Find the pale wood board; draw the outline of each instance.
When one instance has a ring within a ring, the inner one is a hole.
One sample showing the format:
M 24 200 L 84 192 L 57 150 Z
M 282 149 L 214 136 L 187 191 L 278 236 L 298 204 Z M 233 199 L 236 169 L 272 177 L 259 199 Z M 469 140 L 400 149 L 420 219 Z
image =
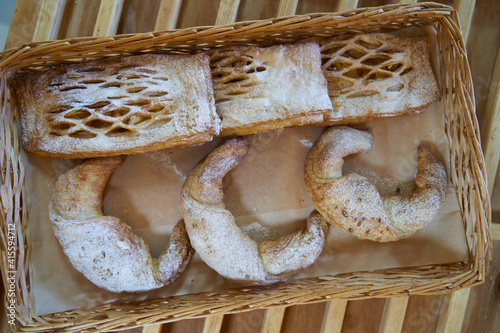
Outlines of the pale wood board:
M 262 326 L 262 333 L 272 333 L 280 331 L 282 324 L 286 308 L 284 307 L 274 307 L 266 310 Z
M 500 84 L 498 80 L 491 80 L 489 92 L 486 104 L 485 119 L 483 119 L 483 126 L 481 129 L 481 135 L 485 158 L 487 174 L 489 175 L 488 182 L 488 189 L 492 193 L 500 157 Z M 500 46 L 497 52 L 496 59 L 493 71 L 493 78 L 500 78 Z
M 158 15 L 156 21 L 154 30 L 157 31 L 170 30 L 175 29 L 182 2 L 182 0 L 162 0 L 159 8 Z
M 101 0 L 97 18 L 93 34 L 95 36 L 107 36 L 116 34 L 118 22 L 120 17 L 123 4 L 123 0 Z
M 221 314 L 219 315 L 213 315 L 206 317 L 203 327 L 202 333 L 213 333 L 220 332 L 220 331 L 224 317 L 225 316 Z
M 339 0 L 337 10 L 339 12 L 351 10 L 357 8 L 358 4 L 358 0 Z
M 497 236 L 497 240 L 493 244 L 493 251 L 494 255 L 491 270 L 486 279 L 485 283 L 480 286 L 471 289 L 462 327 L 462 333 L 469 333 L 482 332 L 495 333 L 499 331 L 500 323 L 500 255 L 500 240 Z M 497 224 L 497 230 L 499 229 Z
M 40 12 L 39 13 L 32 40 L 35 41 L 50 40 L 55 39 L 58 33 L 58 29 L 61 22 L 63 12 L 66 0 L 43 0 Z
M 462 35 L 465 41 L 467 40 L 472 20 L 472 16 L 474 11 L 476 0 L 454 0 L 453 6 L 458 12 L 461 25 L 462 29 Z
M 277 13 L 277 17 L 291 15 L 295 14 L 297 8 L 298 2 L 298 0 L 280 0 L 279 5 Z
M 325 312 L 323 316 L 322 324 L 321 329 L 321 333 L 340 333 L 342 329 L 342 326 L 347 306 L 348 302 L 349 301 L 340 299 L 341 300 L 336 300 L 328 301 L 326 304 Z
M 161 333 L 162 329 L 162 325 L 147 325 L 143 327 L 142 332 L 143 333 Z
M 58 39 L 71 38 L 85 36 L 91 36 L 94 31 L 101 1 L 99 0 L 88 0 L 84 1 L 70 1 L 66 3 L 64 14 L 59 30 Z
M 379 328 L 379 333 L 394 333 L 401 332 L 408 303 L 409 297 L 397 297 L 393 298 L 386 299 L 380 327 Z
M 470 288 L 466 288 L 445 296 L 443 305 L 440 311 L 437 328 L 436 332 L 443 333 L 451 333 L 460 331 L 463 323 L 468 300 L 470 292 Z
M 221 0 L 218 11 L 215 23 L 215 25 L 220 25 L 229 24 L 235 22 L 236 17 L 239 5 L 239 0 Z

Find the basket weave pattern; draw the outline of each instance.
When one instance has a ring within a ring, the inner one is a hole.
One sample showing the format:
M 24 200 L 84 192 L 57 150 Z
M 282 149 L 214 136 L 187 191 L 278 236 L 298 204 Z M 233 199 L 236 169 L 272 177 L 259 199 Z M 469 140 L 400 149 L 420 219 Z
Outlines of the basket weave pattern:
M 456 13 L 451 7 L 431 3 L 404 6 L 392 5 L 332 14 L 318 14 L 284 17 L 268 20 L 244 22 L 224 26 L 192 28 L 172 31 L 98 38 L 78 38 L 66 40 L 32 43 L 0 53 L 2 115 L 1 119 L 2 211 L 1 215 L 2 259 L 3 268 L 8 267 L 6 245 L 9 234 L 8 225 L 15 224 L 17 250 L 16 257 L 17 317 L 22 331 L 52 331 L 56 329 L 67 331 L 123 329 L 148 324 L 200 317 L 216 313 L 232 313 L 272 306 L 317 302 L 335 298 L 357 299 L 415 294 L 423 295 L 444 293 L 481 283 L 491 259 L 491 245 L 489 230 L 491 218 L 484 160 L 480 146 L 471 75 Z M 119 55 L 158 52 L 176 54 L 195 53 L 217 47 L 233 45 L 251 45 L 266 46 L 297 41 L 314 37 L 328 37 L 351 33 L 391 32 L 407 28 L 432 26 L 436 31 L 440 56 L 441 95 L 445 113 L 445 130 L 449 141 L 451 162 L 450 178 L 457 191 L 470 253 L 470 261 L 447 264 L 351 273 L 297 280 L 268 287 L 241 288 L 220 292 L 187 295 L 125 304 L 111 304 L 36 317 L 30 314 L 30 250 L 26 199 L 28 194 L 23 187 L 24 175 L 23 156 L 18 133 L 18 117 L 7 86 L 7 80 L 16 69 L 43 70 L 53 64 L 74 63 Z M 3 271 L 4 286 L 8 275 Z

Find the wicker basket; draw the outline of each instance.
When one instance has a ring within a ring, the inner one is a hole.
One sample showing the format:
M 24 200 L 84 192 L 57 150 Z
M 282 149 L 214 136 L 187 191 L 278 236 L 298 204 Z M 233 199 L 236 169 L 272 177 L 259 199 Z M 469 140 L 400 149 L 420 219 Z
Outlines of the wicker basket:
M 116 330 L 149 324 L 201 317 L 213 314 L 232 313 L 267 307 L 316 302 L 337 298 L 352 299 L 445 293 L 482 283 L 491 259 L 491 243 L 489 229 L 491 216 L 483 154 L 480 145 L 472 82 L 464 44 L 456 12 L 450 7 L 433 3 L 421 3 L 417 5 L 392 5 L 331 14 L 323 13 L 238 23 L 224 26 L 191 28 L 179 30 L 98 38 L 79 38 L 66 40 L 31 43 L 0 53 L 2 116 L 1 120 L 2 210 L 1 214 L 2 260 L 2 276 L 6 292 L 5 307 L 12 308 L 10 300 L 15 299 L 17 303 L 15 312 L 17 329 L 24 331 L 49 331 Z M 9 98 L 7 79 L 15 70 L 27 68 L 42 69 L 53 64 L 78 62 L 112 56 L 152 52 L 191 53 L 228 45 L 268 45 L 293 42 L 311 37 L 336 35 L 357 32 L 388 32 L 431 25 L 436 31 L 440 56 L 442 94 L 445 116 L 445 129 L 450 145 L 451 169 L 451 181 L 457 192 L 469 249 L 469 261 L 445 264 L 352 273 L 296 280 L 274 286 L 231 289 L 224 292 L 194 294 L 130 303 L 108 304 L 91 308 L 85 308 L 36 317 L 30 311 L 30 246 L 27 226 L 29 222 L 26 206 L 27 194 L 24 188 L 23 152 L 19 144 L 18 120 Z M 15 269 L 15 281 L 9 278 Z M 15 298 L 8 294 L 15 290 Z M 15 242 L 15 253 L 10 252 Z

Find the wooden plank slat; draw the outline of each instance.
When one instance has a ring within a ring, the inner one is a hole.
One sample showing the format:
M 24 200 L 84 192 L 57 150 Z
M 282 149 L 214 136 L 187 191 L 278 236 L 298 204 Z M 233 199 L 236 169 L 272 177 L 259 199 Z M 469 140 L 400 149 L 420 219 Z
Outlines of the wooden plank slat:
M 149 325 L 143 326 L 142 331 L 142 333 L 161 333 L 162 329 L 162 325 L 160 324 L 152 324 L 154 325 Z
M 491 226 L 491 236 L 493 241 L 500 241 L 500 223 L 492 223 Z
M 35 0 L 20 0 L 16 2 L 13 15 L 10 24 L 5 45 L 5 50 L 9 49 L 27 42 L 33 40 L 33 36 L 36 25 L 36 22 L 39 16 L 42 3 Z
M 156 31 L 169 30 L 175 29 L 177 22 L 182 2 L 182 0 L 162 0 L 160 5 L 156 22 L 154 30 Z
M 488 188 L 490 193 L 493 193 L 494 184 L 500 157 L 500 46 L 498 49 L 486 105 L 484 119 L 482 123 L 481 134 L 483 149 L 485 158 L 486 168 L 488 176 Z
M 286 307 L 275 307 L 267 309 L 264 318 L 261 333 L 271 333 L 280 332 Z
M 381 324 L 379 328 L 379 333 L 396 333 L 401 332 L 405 316 L 408 303 L 409 297 L 396 297 L 394 298 L 388 298 L 385 303 Z
M 443 302 L 439 315 L 437 328 L 436 332 L 441 333 L 451 333 L 460 332 L 463 324 L 465 313 L 470 292 L 470 288 L 466 288 L 457 291 L 451 294 L 445 296 Z
M 453 6 L 457 11 L 459 16 L 460 24 L 462 28 L 462 34 L 465 41 L 467 41 L 468 36 L 470 29 L 473 14 L 475 6 L 476 0 L 456 0 L 453 2 Z
M 349 300 L 347 306 L 343 321 L 342 333 L 375 332 L 377 332 L 380 325 L 383 313 L 385 302 L 385 298 L 378 298 L 367 298 L 360 300 Z
M 219 315 L 214 315 L 206 317 L 205 320 L 203 327 L 203 333 L 215 333 L 220 332 L 224 316 L 223 314 L 217 314 Z
M 296 11 L 298 3 L 298 0 L 280 0 L 277 13 L 277 17 L 292 15 L 294 15 Z
M 321 333 L 340 333 L 342 329 L 342 326 L 347 306 L 348 300 L 331 300 L 333 301 L 328 301 L 326 306 L 321 329 Z
M 118 24 L 123 6 L 123 0 L 101 0 L 101 2 L 93 34 L 95 36 L 108 36 L 116 34 Z
M 75 38 L 85 36 L 91 36 L 95 27 L 98 13 L 98 10 L 101 0 L 86 0 L 85 2 L 79 1 L 67 1 L 59 29 L 57 39 Z
M 53 40 L 57 38 L 57 35 L 66 3 L 66 0 L 44 0 L 42 4 L 40 12 L 37 21 L 32 41 Z
M 215 25 L 223 25 L 227 24 L 234 23 L 238 11 L 240 0 L 221 0 L 217 15 L 216 21 Z
M 339 12 L 351 10 L 357 8 L 358 4 L 358 0 L 339 0 L 337 10 Z

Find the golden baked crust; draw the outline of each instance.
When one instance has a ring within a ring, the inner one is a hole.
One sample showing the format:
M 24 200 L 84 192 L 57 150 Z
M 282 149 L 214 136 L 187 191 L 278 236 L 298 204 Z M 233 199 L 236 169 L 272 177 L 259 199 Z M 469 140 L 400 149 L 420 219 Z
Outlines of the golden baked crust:
M 215 97 L 216 109 L 222 120 L 222 127 L 221 136 L 240 135 L 255 133 L 260 131 L 292 126 L 299 126 L 316 124 L 322 121 L 322 113 L 332 109 L 327 92 L 326 81 L 322 73 L 319 46 L 315 43 L 309 42 L 292 45 L 278 45 L 266 48 L 252 47 L 233 47 L 217 49 L 210 52 L 210 58 Z
M 179 222 L 173 229 L 167 249 L 156 259 L 151 257 L 148 245 L 131 231 L 130 227 L 116 217 L 102 215 L 103 191 L 109 177 L 122 162 L 123 157 L 117 157 L 100 158 L 87 160 L 60 176 L 56 183 L 56 190 L 49 207 L 49 215 L 55 235 L 73 266 L 98 287 L 114 292 L 142 292 L 158 288 L 173 283 L 184 270 L 193 253 L 183 222 Z
M 343 126 L 329 128 L 312 147 L 306 159 L 304 180 L 310 197 L 315 207 L 326 219 L 330 224 L 351 233 L 361 239 L 368 239 L 380 242 L 394 241 L 399 239 L 406 238 L 417 232 L 430 223 L 444 201 L 446 195 L 447 177 L 443 166 L 434 156 L 429 149 L 421 144 L 418 149 L 418 162 L 416 180 L 416 189 L 406 194 L 397 196 L 386 196 L 380 195 L 375 186 L 364 177 L 353 173 L 342 176 L 343 158 L 348 155 L 366 151 L 371 149 L 372 138 L 370 133 Z
M 169 55 L 147 54 L 138 56 L 117 57 L 84 63 L 57 66 L 41 73 L 20 73 L 13 78 L 12 85 L 17 100 L 22 122 L 22 142 L 25 150 L 48 156 L 72 158 L 83 158 L 138 153 L 171 147 L 209 141 L 220 129 L 220 120 L 215 111 L 208 56 L 204 54 L 190 55 Z
M 429 105 L 439 100 L 439 90 L 430 64 L 429 53 L 429 41 L 424 37 L 398 37 L 388 34 L 359 34 L 318 40 L 321 48 L 322 68 L 325 76 L 328 81 L 328 93 L 332 102 L 333 110 L 324 114 L 324 125 L 343 124 L 366 121 L 384 117 L 392 117 L 410 114 L 422 111 Z
M 283 281 L 298 271 L 311 265 L 321 253 L 329 225 L 319 213 L 313 212 L 307 222 L 306 228 L 284 236 L 276 240 L 257 243 L 251 239 L 239 229 L 231 212 L 225 209 L 222 181 L 225 174 L 239 163 L 246 154 L 248 143 L 246 139 L 237 138 L 228 141 L 214 150 L 207 158 L 195 167 L 186 180 L 182 189 L 182 209 L 187 231 L 193 246 L 204 262 L 221 275 L 229 279 L 240 282 L 249 283 L 267 284 Z

